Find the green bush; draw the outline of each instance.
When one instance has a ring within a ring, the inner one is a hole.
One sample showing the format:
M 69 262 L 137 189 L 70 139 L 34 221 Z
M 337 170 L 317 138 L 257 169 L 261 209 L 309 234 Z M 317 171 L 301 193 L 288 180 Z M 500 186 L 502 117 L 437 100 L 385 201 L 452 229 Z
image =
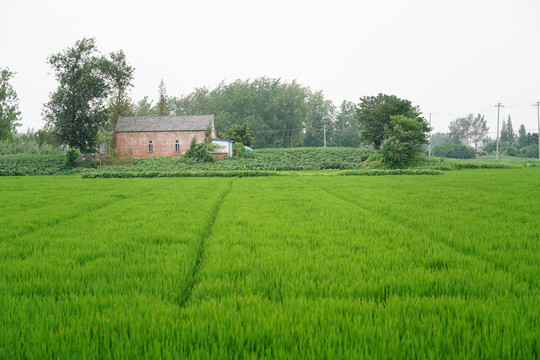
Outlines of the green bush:
M 247 151 L 244 145 L 240 142 L 234 142 L 233 145 L 233 156 L 237 158 L 241 158 L 247 156 Z
M 389 124 L 385 127 L 384 134 L 384 141 L 381 147 L 381 155 L 384 161 L 389 167 L 396 168 L 405 167 L 413 163 L 421 151 L 422 144 L 427 143 L 426 134 L 429 129 L 425 123 L 415 118 L 411 118 L 401 115 L 396 116 L 391 116 Z
M 515 157 L 519 155 L 519 151 L 516 147 L 512 146 L 508 146 L 504 152 L 504 155 L 511 156 Z
M 65 167 L 70 168 L 70 169 L 76 166 L 78 161 L 81 157 L 82 156 L 79 150 L 75 149 L 76 148 L 72 148 L 66 151 L 65 160 Z
M 533 144 L 535 145 L 529 145 L 522 148 L 519 155 L 520 157 L 529 158 L 534 158 L 538 159 L 539 152 L 538 154 L 539 149 L 537 144 Z
M 337 175 L 346 176 L 369 176 L 392 175 L 441 175 L 445 174 L 440 170 L 422 169 L 369 169 L 367 170 L 349 170 L 338 172 Z
M 465 145 L 448 143 L 441 143 L 443 144 L 438 144 L 433 147 L 432 152 L 433 156 L 439 157 L 443 157 L 461 159 L 471 159 L 476 157 L 476 153 L 474 149 L 466 146 Z
M 209 148 L 209 143 L 205 143 L 197 144 L 195 136 L 193 138 L 190 147 L 183 156 L 189 158 L 195 162 L 212 162 L 215 160 L 210 153 Z
M 252 177 L 271 176 L 280 175 L 276 172 L 272 171 L 242 170 L 221 170 L 223 171 L 199 170 L 157 171 L 131 171 L 99 171 L 83 173 L 81 178 L 145 178 L 168 177 Z

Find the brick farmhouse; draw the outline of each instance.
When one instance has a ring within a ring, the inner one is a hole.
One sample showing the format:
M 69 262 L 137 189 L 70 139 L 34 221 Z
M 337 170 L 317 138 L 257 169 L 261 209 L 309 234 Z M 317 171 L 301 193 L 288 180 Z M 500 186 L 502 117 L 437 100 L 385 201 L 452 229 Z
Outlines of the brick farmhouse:
M 117 123 L 116 130 L 116 145 L 117 149 L 122 156 L 131 156 L 135 158 L 150 157 L 179 156 L 183 155 L 189 148 L 193 137 L 197 138 L 197 143 L 204 143 L 206 127 L 210 125 L 212 133 L 212 138 L 216 138 L 214 119 L 214 115 L 200 115 L 196 116 L 152 116 L 130 117 L 120 117 Z M 213 155 L 217 157 L 227 156 L 227 149 L 222 150 L 218 150 Z

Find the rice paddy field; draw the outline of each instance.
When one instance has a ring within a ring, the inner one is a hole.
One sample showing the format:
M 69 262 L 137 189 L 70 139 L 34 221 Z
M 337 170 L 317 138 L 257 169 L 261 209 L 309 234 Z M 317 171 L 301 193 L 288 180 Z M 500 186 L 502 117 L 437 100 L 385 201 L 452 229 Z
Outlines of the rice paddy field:
M 315 176 L 240 178 L 182 178 L 82 179 L 76 176 L 1 177 L 0 184 L 0 359 L 240 358 L 343 359 L 374 358 L 539 359 L 540 347 L 540 167 L 519 169 L 459 170 L 439 176 Z

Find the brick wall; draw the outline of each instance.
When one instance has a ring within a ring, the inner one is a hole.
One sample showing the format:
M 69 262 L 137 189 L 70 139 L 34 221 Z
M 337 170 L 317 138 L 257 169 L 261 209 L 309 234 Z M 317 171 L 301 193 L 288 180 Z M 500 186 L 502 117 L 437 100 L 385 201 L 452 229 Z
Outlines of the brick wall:
M 178 156 L 183 155 L 189 148 L 193 137 L 196 136 L 198 144 L 204 142 L 205 131 L 194 131 L 190 132 L 148 132 L 116 133 L 116 141 L 117 149 L 123 157 L 128 155 L 131 148 L 133 158 L 149 157 Z M 179 140 L 180 147 L 179 152 L 175 152 L 175 140 Z M 153 146 L 153 152 L 149 152 L 149 140 L 152 140 Z

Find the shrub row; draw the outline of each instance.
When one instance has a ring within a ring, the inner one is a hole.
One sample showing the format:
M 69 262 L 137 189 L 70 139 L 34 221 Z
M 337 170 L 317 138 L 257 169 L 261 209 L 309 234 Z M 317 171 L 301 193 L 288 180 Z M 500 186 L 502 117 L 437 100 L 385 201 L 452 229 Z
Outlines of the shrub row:
M 498 162 L 493 162 L 474 160 L 463 160 L 443 158 L 428 158 L 426 157 L 421 159 L 417 165 L 419 168 L 423 168 L 437 170 L 446 170 L 473 169 L 500 169 L 517 168 L 521 168 L 521 166 L 517 164 Z
M 0 176 L 22 176 L 45 175 L 73 174 L 90 169 L 97 168 L 100 164 L 96 161 L 75 161 L 73 170 L 69 168 L 66 163 L 66 156 L 62 154 L 13 154 L 9 155 L 0 155 Z
M 363 167 L 363 162 L 372 154 L 374 150 L 353 148 L 280 148 L 278 149 L 259 149 L 243 158 L 232 158 L 220 159 L 211 163 L 197 163 L 188 158 L 142 158 L 133 160 L 133 168 L 139 170 L 178 170 L 182 169 L 199 170 L 308 170 L 335 169 L 357 169 Z
M 351 176 L 369 176 L 392 175 L 441 175 L 445 174 L 440 170 L 426 169 L 370 169 L 368 170 L 347 170 L 338 172 L 336 175 Z
M 82 174 L 82 178 L 145 178 L 168 177 L 250 177 L 273 176 L 278 175 L 278 173 L 271 171 L 245 170 L 219 170 L 215 171 L 211 170 L 179 170 L 175 171 L 104 171 L 86 172 Z

